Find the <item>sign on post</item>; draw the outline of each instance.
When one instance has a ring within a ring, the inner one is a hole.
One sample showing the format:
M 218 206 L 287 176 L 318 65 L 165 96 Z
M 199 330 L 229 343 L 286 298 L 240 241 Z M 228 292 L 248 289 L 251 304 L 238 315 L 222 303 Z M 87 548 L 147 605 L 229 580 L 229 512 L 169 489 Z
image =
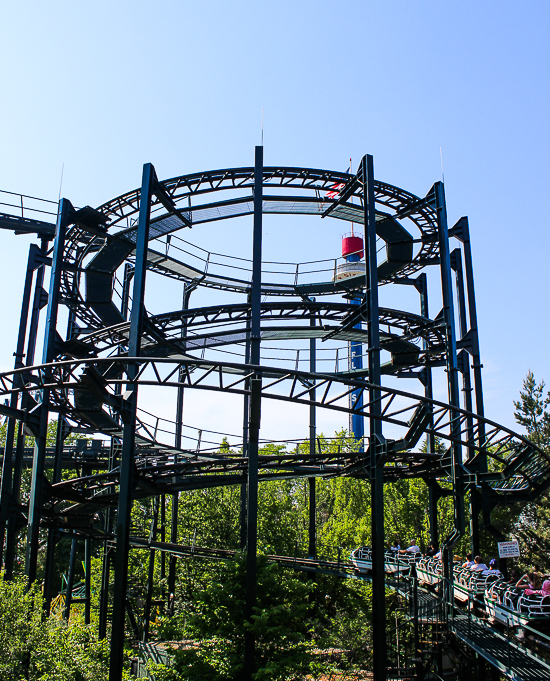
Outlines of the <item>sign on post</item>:
M 499 557 L 501 558 L 520 557 L 519 546 L 518 541 L 498 542 Z

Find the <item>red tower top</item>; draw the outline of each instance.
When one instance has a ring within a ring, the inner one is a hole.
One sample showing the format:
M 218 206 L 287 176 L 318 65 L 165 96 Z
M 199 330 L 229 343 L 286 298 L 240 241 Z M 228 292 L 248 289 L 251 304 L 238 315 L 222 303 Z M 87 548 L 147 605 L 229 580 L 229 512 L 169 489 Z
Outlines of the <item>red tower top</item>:
M 354 254 L 359 256 L 359 259 L 362 259 L 364 255 L 363 246 L 363 239 L 360 237 L 352 234 L 348 234 L 343 237 L 342 242 L 342 257 L 346 258 L 347 257 Z

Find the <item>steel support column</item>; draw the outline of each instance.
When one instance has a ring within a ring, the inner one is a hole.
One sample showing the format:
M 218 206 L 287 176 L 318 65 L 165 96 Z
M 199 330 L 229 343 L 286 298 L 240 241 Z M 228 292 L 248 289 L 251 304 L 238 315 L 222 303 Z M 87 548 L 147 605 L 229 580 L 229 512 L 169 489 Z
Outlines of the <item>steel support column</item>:
M 308 553 L 310 558 L 316 559 L 316 478 L 311 476 L 308 480 L 309 504 L 308 543 Z M 314 456 L 316 452 L 316 406 L 312 403 L 309 408 L 309 452 L 310 456 Z M 309 370 L 312 374 L 316 373 L 316 342 L 315 338 L 311 338 L 309 342 Z M 311 401 L 315 402 L 315 386 L 313 384 L 310 390 Z M 310 320 L 310 326 L 315 327 L 315 318 L 313 315 Z
M 48 248 L 48 241 L 43 238 L 40 249 L 41 263 L 38 267 L 36 275 L 31 318 L 29 329 L 25 365 L 32 366 L 34 362 L 36 343 L 40 312 L 46 303 L 46 294 L 42 287 L 44 282 L 44 277 L 46 265 L 46 255 Z M 18 423 L 16 448 L 13 466 L 11 495 L 14 503 L 18 505 L 20 498 L 20 492 L 23 464 L 25 437 L 23 423 Z M 17 536 L 20 526 L 18 517 L 16 513 L 11 513 L 8 518 L 5 553 L 5 579 L 10 580 L 13 576 L 13 571 L 17 545 Z M 24 411 L 28 408 L 30 397 L 27 393 L 23 393 L 20 407 Z
M 258 484 L 258 464 L 261 403 L 261 392 L 262 378 L 257 373 L 251 380 L 249 416 L 248 467 L 247 492 L 247 571 L 245 617 L 251 623 L 256 600 L 257 546 Z M 260 363 L 261 325 L 261 288 L 262 244 L 263 178 L 263 146 L 256 146 L 255 151 L 253 245 L 251 296 L 251 317 L 250 364 L 258 366 Z M 251 681 L 254 673 L 255 663 L 255 639 L 252 631 L 247 631 L 245 635 L 244 674 L 245 681 Z
M 464 270 L 468 304 L 468 313 L 470 325 L 469 333 L 471 342 L 470 349 L 472 357 L 472 366 L 474 378 L 474 387 L 476 410 L 477 416 L 484 418 L 483 388 L 482 383 L 482 366 L 480 356 L 477 316 L 471 247 L 468 217 L 462 217 L 458 225 L 453 228 L 453 235 L 462 242 L 464 251 Z M 479 423 L 478 440 L 481 447 L 485 441 L 485 423 Z
M 135 449 L 135 428 L 137 405 L 137 386 L 133 381 L 139 369 L 138 364 L 128 364 L 127 372 L 129 380 L 124 398 L 125 404 L 123 411 L 123 439 L 120 466 L 120 481 L 116 531 L 115 580 L 113 599 L 113 613 L 110 655 L 110 681 L 120 681 L 122 676 L 125 620 L 127 589 L 129 540 L 131 517 L 133 480 Z M 144 164 L 140 200 L 139 220 L 136 238 L 136 247 L 133 295 L 130 324 L 128 357 L 139 357 L 141 349 L 141 340 L 144 318 L 144 300 L 150 218 L 150 205 L 156 176 L 152 164 Z
M 462 259 L 461 249 L 455 248 L 451 254 L 451 266 L 455 273 L 459 318 L 459 328 L 461 340 L 467 343 L 469 336 Z M 472 556 L 478 555 L 480 550 L 479 521 L 480 508 L 475 483 L 470 483 L 469 487 L 470 515 L 471 547 Z M 472 397 L 472 391 L 469 356 L 465 349 L 461 349 L 458 355 L 459 363 L 459 368 L 462 374 L 464 401 L 464 407 L 469 413 L 473 412 Z M 474 424 L 472 416 L 468 416 L 466 422 L 468 437 L 468 441 L 473 446 L 468 450 L 467 461 L 474 458 L 477 452 L 473 447 L 474 441 Z
M 443 543 L 444 574 L 446 589 L 446 602 L 452 603 L 452 550 L 464 532 L 464 511 L 462 463 L 462 452 L 460 443 L 460 418 L 457 412 L 452 411 L 453 407 L 460 408 L 456 343 L 455 318 L 452 285 L 449 240 L 444 187 L 443 182 L 436 182 L 433 187 L 438 228 L 438 237 L 440 252 L 440 271 L 442 292 L 443 312 L 445 322 L 446 344 L 446 364 L 449 404 L 451 408 L 451 436 L 454 440 L 450 447 L 450 459 L 449 463 L 452 482 L 454 509 L 454 530 Z
M 3 564 L 6 523 L 9 516 L 13 477 L 13 454 L 16 429 L 16 418 L 9 418 L 7 423 L 6 438 L 4 449 L 0 490 L 0 569 Z M 16 370 L 24 366 L 24 350 L 34 272 L 37 266 L 37 255 L 41 254 L 35 243 L 30 245 L 22 301 L 22 305 L 15 355 L 14 369 Z M 17 409 L 19 396 L 17 392 L 13 392 L 10 399 L 10 408 Z M 22 383 L 21 378 L 17 375 L 14 379 L 14 387 L 21 387 Z
M 149 552 L 149 559 L 146 598 L 144 612 L 143 642 L 147 642 L 149 631 L 149 624 L 152 600 L 152 596 L 154 577 L 155 555 L 155 549 L 151 548 Z M 159 506 L 160 497 L 155 497 L 154 501 L 153 516 L 151 526 L 149 542 L 156 541 Z
M 107 633 L 107 618 L 109 594 L 110 576 L 111 549 L 105 541 L 102 565 L 101 591 L 100 596 L 100 609 L 99 616 L 98 635 L 100 639 L 105 638 Z
M 68 575 L 67 581 L 65 603 L 63 618 L 67 621 L 69 621 L 70 615 L 70 611 L 72 600 L 72 592 L 74 584 L 74 576 L 76 564 L 77 540 L 73 535 L 71 546 Z
M 439 536 L 437 506 L 440 496 L 438 493 L 440 489 L 436 480 L 428 480 L 429 506 L 428 512 L 429 518 L 430 541 L 436 546 L 439 546 Z M 427 275 L 424 272 L 417 277 L 415 285 L 420 295 L 420 304 L 421 314 L 424 318 L 429 319 L 429 307 L 428 294 Z M 422 382 L 424 386 L 424 393 L 427 398 L 433 400 L 432 368 L 427 361 L 426 365 L 422 373 Z M 426 433 L 426 451 L 429 453 L 435 453 L 436 445 L 436 439 L 433 432 Z M 424 351 L 428 351 L 428 342 L 423 338 L 422 345 Z M 433 428 L 433 416 L 430 420 L 430 428 Z
M 462 260 L 461 249 L 455 248 L 450 255 L 451 268 L 455 271 L 455 280 L 458 304 L 459 329 L 460 337 L 463 342 L 467 342 L 468 336 L 468 326 Z M 470 414 L 473 410 L 472 403 L 472 389 L 469 363 L 466 351 L 463 348 L 458 355 L 459 361 L 459 369 L 462 374 L 463 379 L 464 407 Z M 466 421 L 468 436 L 468 441 L 473 443 L 474 435 L 474 428 L 473 419 L 470 415 Z M 468 459 L 474 455 L 474 450 L 468 453 Z
M 55 550 L 59 537 L 59 530 L 55 529 L 48 529 L 48 536 L 45 566 L 44 585 L 43 593 L 44 595 L 44 607 L 46 614 L 49 614 L 51 602 L 54 596 L 54 570 Z M 62 478 L 63 450 L 64 440 L 68 432 L 65 426 L 65 418 L 60 414 L 57 421 L 56 444 L 55 449 L 54 466 L 52 478 L 52 484 L 60 482 Z
M 84 559 L 85 581 L 85 624 L 87 625 L 91 623 L 91 568 L 92 546 L 92 539 L 88 537 L 84 540 L 85 555 Z
M 366 298 L 368 345 L 369 397 L 369 446 L 371 482 L 372 599 L 373 617 L 373 667 L 374 681 L 385 681 L 386 675 L 385 593 L 384 546 L 384 489 L 383 485 L 384 443 L 382 432 L 380 397 L 379 385 L 381 380 L 377 257 L 376 246 L 376 219 L 373 156 L 367 154 L 362 161 L 365 257 L 366 261 Z
M 182 434 L 184 402 L 184 389 L 183 385 L 179 385 L 177 389 L 177 396 L 175 426 L 175 448 L 182 448 Z M 175 597 L 176 569 L 177 561 L 177 555 L 170 554 L 168 570 L 168 595 L 170 606 L 170 610 L 172 613 Z M 179 493 L 178 491 L 171 496 L 171 514 L 170 537 L 171 543 L 177 543 L 178 529 Z M 188 310 L 190 296 L 195 287 L 184 284 L 182 306 L 183 311 Z M 183 342 L 183 351 L 186 352 L 185 340 L 187 333 L 187 322 L 185 318 L 182 322 L 181 338 Z
M 35 581 L 37 572 L 37 565 L 39 546 L 39 535 L 42 506 L 42 496 L 45 479 L 44 468 L 46 450 L 49 408 L 49 402 L 50 398 L 48 389 L 42 389 L 39 416 L 39 425 L 35 440 L 28 521 L 26 561 L 25 569 L 29 585 Z M 60 294 L 60 288 L 66 232 L 69 224 L 70 216 L 75 210 L 67 199 L 61 199 L 56 226 L 49 291 L 47 314 L 45 325 L 44 341 L 42 363 L 49 366 L 53 362 L 56 336 L 56 332 Z M 44 379 L 48 380 L 51 373 L 51 368 L 47 367 L 42 370 Z
M 453 232 L 454 236 L 462 242 L 464 254 L 464 275 L 467 293 L 469 324 L 469 343 L 466 350 L 471 354 L 474 384 L 475 406 L 475 412 L 479 417 L 484 418 L 483 391 L 478 327 L 470 236 L 469 221 L 467 217 L 462 217 L 454 227 Z M 482 506 L 484 527 L 499 540 L 499 533 L 491 524 L 491 513 L 490 488 L 485 484 L 481 490 L 481 505 L 477 494 L 471 494 L 476 511 L 476 520 L 479 525 L 479 507 Z M 479 449 L 476 456 L 474 472 L 487 473 L 487 454 Z M 485 424 L 479 420 L 477 434 L 478 446 L 483 447 L 486 438 L 485 431 Z M 479 528 L 477 528 L 477 550 L 474 546 L 474 527 L 472 533 L 472 551 L 477 554 L 479 550 Z
M 244 386 L 245 392 L 243 399 L 243 436 L 242 449 L 243 457 L 248 457 L 249 420 L 250 398 L 248 392 L 250 389 L 250 379 L 246 377 Z M 247 486 L 246 482 L 240 485 L 240 546 L 244 551 L 247 541 Z M 246 333 L 245 352 L 245 364 L 250 364 L 250 338 L 251 316 L 248 321 L 248 328 Z M 248 301 L 250 305 L 250 295 Z

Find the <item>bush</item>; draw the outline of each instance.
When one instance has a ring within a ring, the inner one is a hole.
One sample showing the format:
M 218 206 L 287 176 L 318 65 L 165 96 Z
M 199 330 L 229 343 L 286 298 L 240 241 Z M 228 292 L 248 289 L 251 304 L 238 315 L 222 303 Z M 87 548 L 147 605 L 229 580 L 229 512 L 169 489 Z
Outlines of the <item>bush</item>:
M 84 625 L 78 618 L 69 625 L 63 621 L 52 617 L 44 619 L 42 595 L 36 585 L 27 592 L 24 580 L 7 582 L 0 579 L 0 680 L 5 681 L 18 681 L 24 679 L 30 681 L 100 681 L 108 679 L 108 644 L 106 640 L 99 640 L 92 627 Z

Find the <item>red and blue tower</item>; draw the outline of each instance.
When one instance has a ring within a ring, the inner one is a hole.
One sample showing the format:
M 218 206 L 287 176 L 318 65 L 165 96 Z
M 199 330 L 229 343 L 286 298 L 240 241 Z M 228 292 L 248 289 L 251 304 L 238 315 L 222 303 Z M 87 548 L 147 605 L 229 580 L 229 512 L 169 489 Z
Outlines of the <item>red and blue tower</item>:
M 352 233 L 344 236 L 342 240 L 342 256 L 346 262 L 341 268 L 342 274 L 346 273 L 346 278 L 360 276 L 365 274 L 365 266 L 363 261 L 364 255 L 364 248 L 363 239 Z M 363 369 L 363 360 L 362 343 L 357 341 L 349 341 L 349 368 L 352 373 Z M 364 417 L 356 413 L 352 413 L 351 418 L 350 429 L 354 437 L 362 442 L 364 435 Z M 350 396 L 351 406 L 357 408 L 362 408 L 363 404 L 363 398 L 360 390 L 355 390 Z M 351 304 L 359 305 L 361 301 L 359 297 L 355 296 L 351 298 Z M 354 328 L 361 328 L 360 321 Z M 353 263 L 357 263 L 354 267 Z

